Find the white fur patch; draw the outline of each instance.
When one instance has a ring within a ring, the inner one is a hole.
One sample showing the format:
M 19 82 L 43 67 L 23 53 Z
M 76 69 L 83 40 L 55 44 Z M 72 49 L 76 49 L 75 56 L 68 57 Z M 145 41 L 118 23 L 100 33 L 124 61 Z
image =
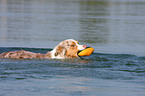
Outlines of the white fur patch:
M 51 58 L 53 59 L 57 58 L 58 59 L 64 59 L 65 57 L 64 55 L 63 57 L 59 55 L 55 56 L 56 51 L 58 47 L 58 45 L 62 44 L 61 43 L 61 41 L 51 52 Z M 78 51 L 79 50 L 84 50 L 84 48 L 85 50 L 84 45 L 79 45 L 77 41 L 73 39 L 69 39 L 65 40 L 67 42 L 72 41 L 76 43 Z M 64 42 L 63 40 L 62 42 Z M 64 51 L 64 50 L 63 49 L 63 51 Z

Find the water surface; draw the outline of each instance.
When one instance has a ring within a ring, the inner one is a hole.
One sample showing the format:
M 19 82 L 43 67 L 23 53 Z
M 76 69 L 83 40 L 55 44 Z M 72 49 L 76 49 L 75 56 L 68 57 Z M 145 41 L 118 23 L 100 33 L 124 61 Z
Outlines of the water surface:
M 94 47 L 96 52 L 107 53 L 119 53 L 136 54 L 145 55 L 145 37 L 144 39 L 145 33 L 145 26 L 144 28 L 145 21 L 145 17 L 144 19 L 145 13 L 145 2 L 142 0 L 135 0 L 131 1 L 123 0 L 95 0 L 91 1 L 87 0 L 60 0 L 62 1 L 56 0 L 40 0 L 42 1 L 36 0 L 1 0 L 0 3 L 0 47 L 26 47 L 52 48 L 56 45 L 61 41 L 70 38 L 77 39 L 80 43 L 84 44 L 84 43 Z
M 95 51 L 91 56 L 82 59 L 64 60 L 40 59 L 23 59 L 19 60 L 11 59 L 0 59 L 0 96 L 72 96 L 70 95 L 79 96 L 97 96 L 144 96 L 145 82 L 145 34 L 145 10 L 145 1 L 143 0 L 92 0 L 93 1 L 87 0 L 0 0 L 0 53 L 7 51 L 21 50 L 21 49 L 38 53 L 45 53 L 53 49 L 57 44 L 63 40 L 71 38 L 78 40 L 82 44 L 94 47 Z
M 81 59 L 67 59 L 63 60 L 43 59 L 19 59 L 21 60 L 15 59 L 0 59 L 0 86 L 0 96 L 26 96 L 24 95 L 32 96 L 57 96 L 59 95 L 64 96 L 68 96 L 73 95 L 78 96 L 82 95 L 89 96 L 94 96 L 98 95 L 107 96 L 105 95 L 112 96 L 116 95 L 123 96 L 143 96 L 145 93 L 144 91 L 145 87 L 145 65 L 144 67 L 145 61 L 145 57 L 135 56 L 136 55 L 120 54 L 108 54 L 94 53 L 88 57 L 84 57 Z M 49 51 L 53 49 L 31 48 L 23 48 L 25 50 L 36 52 L 47 53 L 45 52 Z M 22 48 L 0 48 L 0 52 L 5 51 L 12 50 L 14 51 Z

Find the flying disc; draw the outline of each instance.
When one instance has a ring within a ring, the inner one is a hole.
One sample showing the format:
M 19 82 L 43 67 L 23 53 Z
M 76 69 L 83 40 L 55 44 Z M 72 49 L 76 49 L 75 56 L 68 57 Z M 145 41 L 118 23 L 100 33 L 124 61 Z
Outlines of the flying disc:
M 89 47 L 83 50 L 78 53 L 78 56 L 89 56 L 93 53 L 94 49 L 95 48 Z

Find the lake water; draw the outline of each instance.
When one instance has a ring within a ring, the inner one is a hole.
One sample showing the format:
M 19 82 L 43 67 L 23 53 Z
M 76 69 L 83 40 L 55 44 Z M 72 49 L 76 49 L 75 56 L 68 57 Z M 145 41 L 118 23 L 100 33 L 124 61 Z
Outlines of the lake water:
M 0 96 L 145 96 L 145 25 L 145 0 L 0 0 L 0 53 L 7 51 L 20 50 L 22 49 L 35 52 L 45 53 L 53 49 L 60 41 L 71 38 L 78 40 L 80 44 L 85 44 L 94 48 L 95 52 L 90 56 L 82 59 L 64 60 L 38 59 L 27 59 L 23 60 L 5 59 L 0 59 Z

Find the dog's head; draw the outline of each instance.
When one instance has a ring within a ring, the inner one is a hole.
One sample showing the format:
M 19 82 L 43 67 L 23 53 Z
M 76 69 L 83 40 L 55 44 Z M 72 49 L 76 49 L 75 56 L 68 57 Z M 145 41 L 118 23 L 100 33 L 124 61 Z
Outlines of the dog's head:
M 84 45 L 80 45 L 79 46 L 78 41 L 72 39 L 68 39 L 66 40 L 65 40 L 59 43 L 51 52 L 52 58 L 62 59 L 65 58 L 75 58 L 79 56 L 77 54 L 79 50 L 83 50 L 88 46 Z

